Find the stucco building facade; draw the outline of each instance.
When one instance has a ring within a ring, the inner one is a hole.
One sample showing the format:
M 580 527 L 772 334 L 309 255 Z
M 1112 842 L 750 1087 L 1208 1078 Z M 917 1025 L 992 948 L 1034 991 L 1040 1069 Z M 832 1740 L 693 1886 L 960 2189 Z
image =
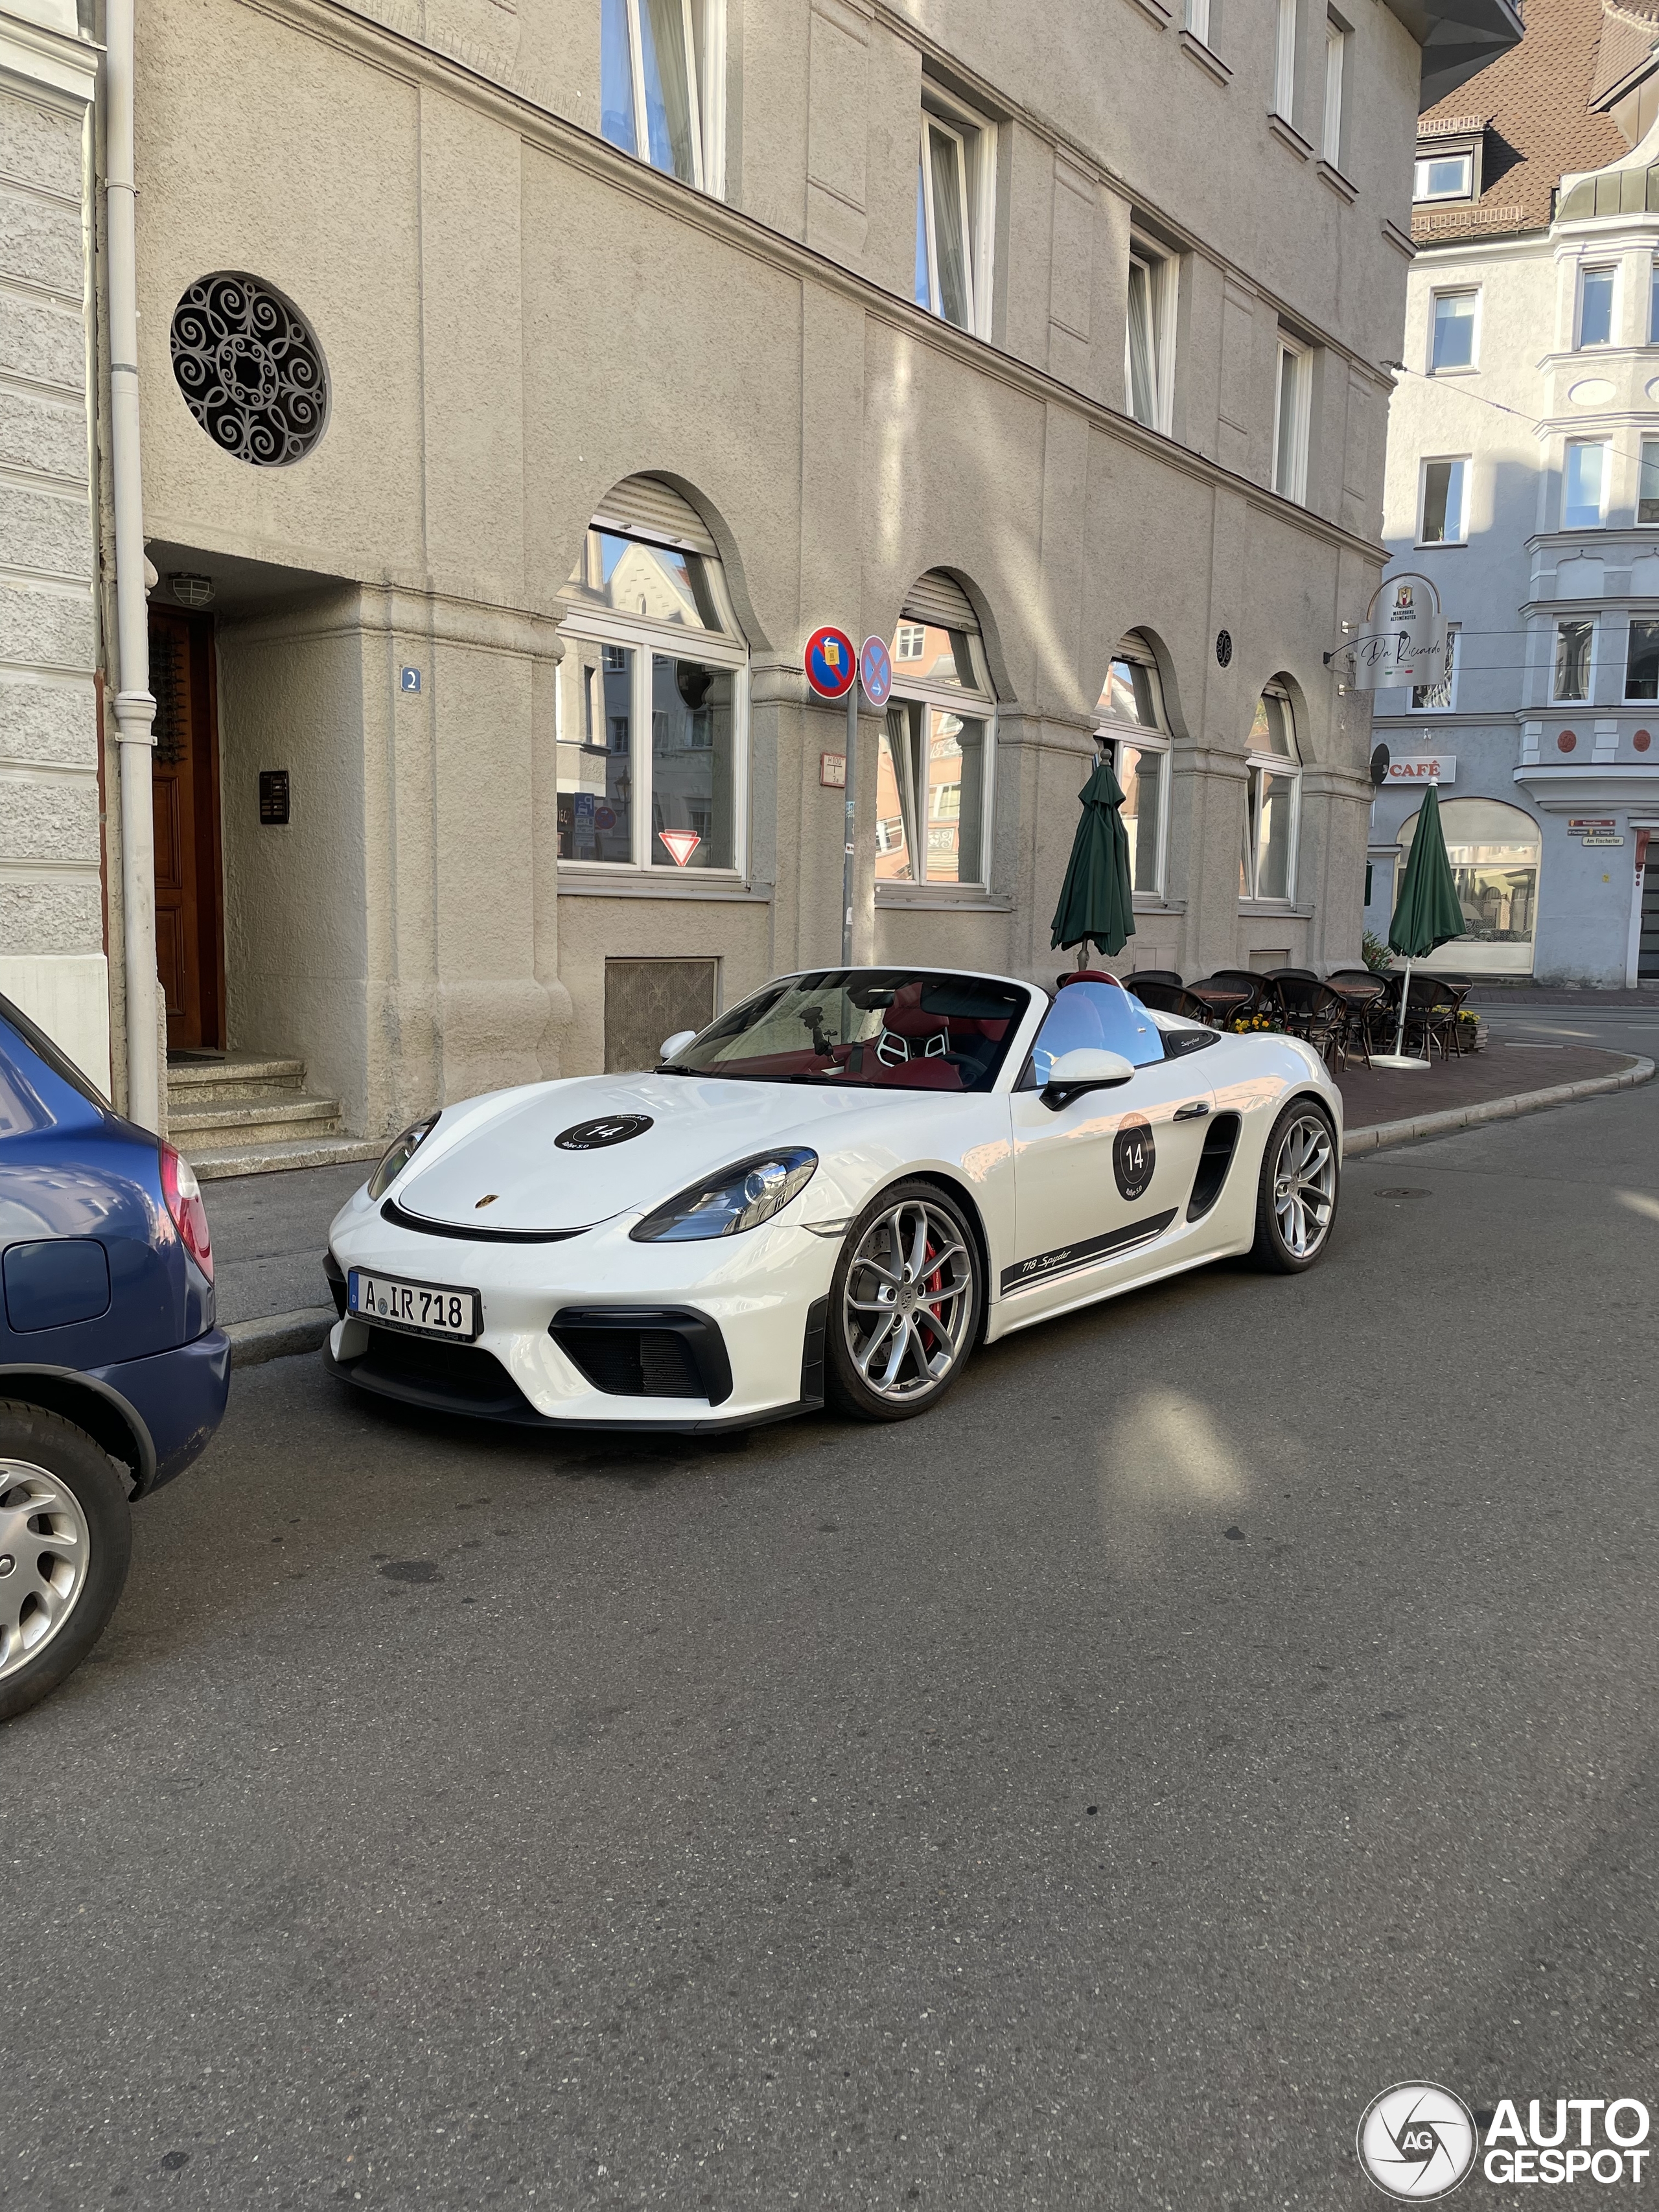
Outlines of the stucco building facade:
M 152 0 L 139 19 L 136 73 L 137 376 L 155 739 L 155 931 L 171 1051 L 296 1055 L 362 1141 L 484 1086 L 623 1064 L 778 971 L 835 961 L 840 948 L 844 714 L 810 695 L 801 648 L 820 623 L 892 641 L 896 701 L 860 724 L 854 952 L 1042 975 L 1080 787 L 1102 741 L 1116 745 L 1134 817 L 1138 933 L 1119 966 L 1340 962 L 1358 951 L 1368 801 L 1368 702 L 1341 691 L 1322 658 L 1375 588 L 1386 398 L 1406 290 L 1412 141 L 1420 99 L 1518 34 L 1505 0 L 1462 18 L 1249 0 L 1172 19 L 1161 0 L 1048 10 L 850 0 L 461 0 L 421 8 L 319 0 Z M 106 735 L 104 854 L 115 1091 L 125 1100 L 131 955 L 116 883 L 142 847 Z M 114 630 L 113 526 L 105 496 L 100 635 Z

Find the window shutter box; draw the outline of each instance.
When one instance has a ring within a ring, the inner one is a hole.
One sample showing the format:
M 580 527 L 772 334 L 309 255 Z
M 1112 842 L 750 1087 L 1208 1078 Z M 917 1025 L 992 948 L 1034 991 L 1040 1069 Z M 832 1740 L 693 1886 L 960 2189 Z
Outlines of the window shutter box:
M 593 519 L 593 526 L 602 529 L 609 526 L 627 533 L 685 548 L 711 557 L 717 557 L 717 546 L 700 515 L 681 495 L 662 479 L 641 475 L 623 480 L 606 493 Z
M 955 580 L 940 570 L 924 573 L 908 589 L 902 611 L 902 618 L 978 635 L 979 623 L 966 593 Z

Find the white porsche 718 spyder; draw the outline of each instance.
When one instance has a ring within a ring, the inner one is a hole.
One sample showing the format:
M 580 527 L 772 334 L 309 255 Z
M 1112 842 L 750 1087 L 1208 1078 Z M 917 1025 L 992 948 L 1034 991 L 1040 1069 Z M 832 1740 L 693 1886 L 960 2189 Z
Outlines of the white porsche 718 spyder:
M 1250 1253 L 1269 1270 L 1305 1269 L 1328 1243 L 1338 1199 L 1341 1097 L 1312 1048 L 1280 1034 L 1230 1035 L 1146 1009 L 1112 977 L 1084 972 L 1051 994 L 1020 980 L 951 970 L 877 967 L 803 973 L 773 981 L 702 1030 L 667 1039 L 654 1072 L 554 1080 L 450 1105 L 404 1133 L 331 1225 L 327 1268 L 338 1314 L 325 1356 L 356 1387 L 419 1407 L 531 1425 L 705 1431 L 755 1425 L 822 1406 L 877 1420 L 908 1418 L 936 1403 L 981 1342 L 1224 1255 Z

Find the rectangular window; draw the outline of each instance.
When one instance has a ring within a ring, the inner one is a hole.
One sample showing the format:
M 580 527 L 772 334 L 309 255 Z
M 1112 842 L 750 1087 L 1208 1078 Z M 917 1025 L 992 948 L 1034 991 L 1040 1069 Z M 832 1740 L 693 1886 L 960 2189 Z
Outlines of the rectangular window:
M 1451 623 L 1448 628 L 1445 676 L 1441 683 L 1434 685 L 1413 687 L 1411 693 L 1411 711 L 1426 713 L 1452 711 L 1455 703 L 1460 625 Z
M 1612 337 L 1615 270 L 1611 266 L 1584 269 L 1581 274 L 1578 321 L 1577 346 L 1583 349 L 1610 344 Z
M 1418 203 L 1464 199 L 1472 197 L 1473 176 L 1473 153 L 1464 153 L 1419 158 L 1415 162 L 1413 198 Z
M 1639 524 L 1659 524 L 1659 437 L 1643 437 L 1640 448 L 1640 469 L 1637 520 Z
M 1655 260 L 1650 270 L 1647 343 L 1651 345 L 1659 344 L 1659 260 Z
M 1307 348 L 1281 333 L 1279 337 L 1273 440 L 1273 490 L 1297 501 L 1305 501 L 1310 410 L 1312 356 Z
M 900 623 L 895 633 L 894 659 L 900 662 L 913 662 L 921 659 L 925 654 L 927 634 L 925 627 L 920 624 Z
M 1576 620 L 1558 623 L 1553 697 L 1557 702 L 1587 702 L 1589 698 L 1595 624 L 1588 620 Z
M 1607 443 L 1601 441 L 1571 441 L 1565 447 L 1561 522 L 1564 530 L 1600 527 L 1604 520 L 1607 474 Z
M 1659 620 L 1633 619 L 1630 623 L 1627 646 L 1625 696 L 1627 701 L 1659 701 Z
M 1340 169 L 1341 162 L 1345 69 L 1348 33 L 1334 17 L 1327 16 L 1326 74 L 1322 150 L 1322 157 L 1331 167 Z
M 659 653 L 651 658 L 651 865 L 690 870 L 732 868 L 735 811 L 734 672 Z
M 1190 34 L 1202 44 L 1208 46 L 1210 40 L 1211 0 L 1186 0 L 1184 14 L 1184 27 Z
M 894 700 L 888 706 L 878 740 L 876 875 L 878 881 L 932 882 L 976 884 L 984 882 L 982 848 L 988 722 L 915 700 Z
M 709 29 L 719 20 L 718 0 L 601 0 L 601 132 L 607 140 L 662 171 L 699 188 L 719 192 L 723 187 L 723 153 L 720 138 L 722 58 L 716 50 L 722 42 Z
M 1243 899 L 1287 900 L 1294 896 L 1293 859 L 1299 779 L 1296 775 L 1260 767 L 1249 769 L 1240 875 L 1240 895 Z
M 1465 543 L 1467 534 L 1467 488 L 1470 462 L 1466 457 L 1425 460 L 1424 464 L 1421 515 L 1418 543 L 1425 544 Z
M 947 106 L 931 89 L 922 116 L 917 181 L 915 298 L 919 305 L 959 328 L 982 336 L 988 335 L 988 246 L 992 228 L 989 203 L 994 170 L 994 133 L 990 125 L 953 102 Z
M 1172 413 L 1172 352 L 1176 264 L 1134 239 L 1129 264 L 1126 325 L 1126 390 L 1131 414 L 1138 422 L 1168 434 Z
M 1126 798 L 1120 814 L 1128 835 L 1132 860 L 1132 881 L 1133 891 L 1157 896 L 1162 890 L 1160 830 L 1167 757 L 1164 749 L 1121 742 L 1116 744 L 1115 772 Z
M 1430 364 L 1431 373 L 1473 368 L 1475 359 L 1475 333 L 1478 291 L 1437 293 L 1434 296 Z
M 1285 122 L 1293 122 L 1298 8 L 1297 0 L 1277 0 L 1274 87 L 1274 110 Z

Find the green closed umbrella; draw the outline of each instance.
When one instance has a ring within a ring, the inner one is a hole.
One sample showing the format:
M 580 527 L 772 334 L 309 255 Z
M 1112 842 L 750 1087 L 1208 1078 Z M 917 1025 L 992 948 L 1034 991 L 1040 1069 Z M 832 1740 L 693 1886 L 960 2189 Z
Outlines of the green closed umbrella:
M 1406 957 L 1395 1055 L 1379 1057 L 1386 1066 L 1426 1066 L 1430 1062 L 1403 1056 L 1403 1037 L 1413 960 L 1423 958 L 1443 944 L 1465 934 L 1466 925 L 1445 846 L 1436 787 L 1431 782 L 1426 791 L 1391 922 L 1389 939 L 1390 948 Z
M 1085 965 L 1088 944 L 1092 940 L 1103 955 L 1115 956 L 1135 933 L 1128 834 L 1119 813 L 1126 798 L 1109 760 L 1102 760 L 1079 793 L 1081 813 L 1054 920 L 1051 943 L 1055 947 L 1079 946 L 1079 966 Z

